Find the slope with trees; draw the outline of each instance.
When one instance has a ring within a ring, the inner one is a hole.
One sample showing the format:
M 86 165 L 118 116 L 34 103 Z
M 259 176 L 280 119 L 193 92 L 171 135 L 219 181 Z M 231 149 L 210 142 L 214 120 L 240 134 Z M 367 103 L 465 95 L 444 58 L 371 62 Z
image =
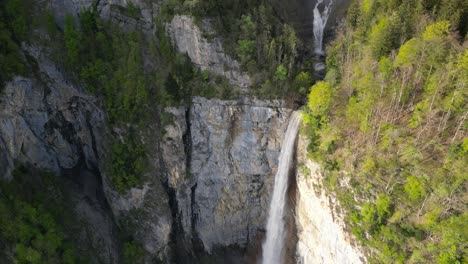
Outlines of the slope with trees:
M 462 0 L 399 1 L 363 0 L 354 2 L 348 12 L 346 23 L 336 39 L 328 48 L 327 73 L 325 80 L 313 86 L 309 96 L 309 106 L 305 111 L 305 132 L 311 140 L 308 150 L 311 158 L 320 161 L 326 170 L 326 185 L 328 190 L 335 192 L 346 213 L 349 226 L 356 237 L 369 248 L 369 255 L 372 263 L 467 263 L 468 226 L 467 197 L 468 139 L 466 135 L 468 112 L 468 43 L 466 39 L 468 3 Z

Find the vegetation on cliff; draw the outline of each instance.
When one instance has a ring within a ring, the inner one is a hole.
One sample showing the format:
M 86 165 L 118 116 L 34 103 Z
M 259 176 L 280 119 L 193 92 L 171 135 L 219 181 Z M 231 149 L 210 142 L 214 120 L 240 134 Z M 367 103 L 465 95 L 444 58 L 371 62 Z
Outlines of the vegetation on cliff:
M 278 98 L 295 97 L 306 94 L 307 90 L 293 81 L 301 76 L 303 80 L 308 80 L 307 87 L 312 83 L 308 65 L 302 65 L 299 56 L 299 49 L 302 44 L 293 27 L 280 17 L 274 7 L 277 1 L 253 0 L 230 0 L 220 1 L 204 0 L 200 1 L 178 0 L 166 0 L 163 6 L 163 13 L 168 20 L 175 14 L 188 14 L 194 16 L 203 30 L 205 24 L 209 24 L 215 34 L 207 32 L 207 37 L 222 37 L 222 41 L 225 52 L 240 62 L 243 70 L 249 73 L 254 82 L 250 91 L 252 95 L 264 98 Z
M 15 75 L 25 73 L 25 69 L 23 59 L 20 52 L 18 41 L 23 40 L 28 30 L 30 17 L 27 16 L 26 1 L 10 0 L 5 3 L 5 5 L 0 6 L 0 43 L 0 86 L 3 86 L 5 82 L 12 78 Z
M 326 79 L 312 86 L 305 118 L 306 126 L 304 130 L 312 140 L 309 149 L 311 158 L 322 162 L 327 171 L 325 181 L 329 190 L 335 192 L 347 215 L 348 223 L 356 237 L 369 248 L 371 263 L 465 263 L 467 259 L 468 226 L 467 197 L 468 139 L 466 135 L 468 111 L 468 53 L 466 36 L 468 3 L 462 0 L 399 1 L 363 0 L 354 2 L 350 8 L 345 26 L 328 49 Z
M 0 181 L 0 242 L 0 261 L 13 264 L 12 259 L 17 260 L 13 263 L 62 263 L 66 264 L 77 263 L 89 263 L 93 253 L 90 245 L 79 244 L 81 238 L 76 236 L 76 232 L 84 232 L 85 226 L 77 220 L 75 213 L 70 205 L 74 203 L 65 190 L 63 183 L 54 175 L 49 173 L 30 171 L 21 166 L 13 172 L 14 179 L 10 182 Z

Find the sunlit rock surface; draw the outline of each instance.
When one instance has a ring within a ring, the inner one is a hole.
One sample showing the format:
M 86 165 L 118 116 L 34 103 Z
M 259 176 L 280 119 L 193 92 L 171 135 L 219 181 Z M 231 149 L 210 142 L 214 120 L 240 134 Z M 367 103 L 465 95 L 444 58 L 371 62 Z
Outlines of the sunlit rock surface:
M 355 264 L 366 263 L 365 257 L 346 230 L 342 215 L 338 212 L 336 200 L 331 196 L 327 195 L 321 186 L 322 182 L 322 176 L 319 165 L 307 158 L 307 154 L 306 147 L 308 144 L 304 138 L 300 136 L 298 144 L 297 160 L 298 164 L 297 175 L 296 220 L 298 239 L 296 254 L 297 263 L 305 264 L 314 263 L 320 264 L 339 263 Z

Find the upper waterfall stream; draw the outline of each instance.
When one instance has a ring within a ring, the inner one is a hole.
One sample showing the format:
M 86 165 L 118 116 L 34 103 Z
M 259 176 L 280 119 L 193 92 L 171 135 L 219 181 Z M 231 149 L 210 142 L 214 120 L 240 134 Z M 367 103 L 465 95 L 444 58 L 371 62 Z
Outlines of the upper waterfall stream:
M 318 0 L 315 6 L 314 11 L 313 29 L 314 33 L 314 50 L 316 54 L 324 55 L 323 47 L 323 43 L 324 31 L 330 14 L 331 8 L 334 2 L 333 0 L 328 0 L 328 3 L 324 3 L 324 0 Z M 323 11 L 320 11 L 320 5 L 324 4 Z
M 323 47 L 323 42 L 324 34 L 327 23 L 331 10 L 332 5 L 334 4 L 334 0 L 318 0 L 314 7 L 313 14 L 314 18 L 313 19 L 314 46 L 314 53 L 318 56 L 324 56 L 325 54 Z M 323 71 L 325 68 L 325 64 L 322 62 L 317 62 L 314 67 L 316 71 Z
M 279 163 L 278 170 L 275 176 L 274 188 L 270 208 L 266 231 L 266 239 L 263 245 L 263 253 L 262 264 L 279 264 L 283 262 L 283 249 L 285 237 L 285 231 L 284 214 L 286 206 L 286 193 L 288 186 L 288 181 L 289 171 L 292 165 L 294 153 L 295 142 L 298 132 L 298 130 L 301 120 L 299 112 L 294 112 L 291 116 L 279 158 Z

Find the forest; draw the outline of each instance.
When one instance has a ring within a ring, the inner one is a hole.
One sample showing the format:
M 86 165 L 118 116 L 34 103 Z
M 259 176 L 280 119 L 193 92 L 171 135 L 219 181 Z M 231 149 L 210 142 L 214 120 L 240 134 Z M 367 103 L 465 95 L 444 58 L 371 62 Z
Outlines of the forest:
M 392 1 L 364 0 L 353 2 L 348 12 L 346 23 L 327 49 L 327 74 L 324 80 L 314 84 L 309 94 L 308 106 L 304 112 L 306 126 L 303 130 L 310 140 L 309 153 L 311 159 L 320 161 L 326 169 L 326 185 L 328 190 L 335 193 L 346 213 L 350 229 L 360 242 L 369 247 L 372 263 L 465 263 L 467 259 L 468 220 L 466 195 L 467 191 L 468 139 L 466 135 L 468 111 L 468 84 L 467 2 L 454 0 L 446 1 Z

